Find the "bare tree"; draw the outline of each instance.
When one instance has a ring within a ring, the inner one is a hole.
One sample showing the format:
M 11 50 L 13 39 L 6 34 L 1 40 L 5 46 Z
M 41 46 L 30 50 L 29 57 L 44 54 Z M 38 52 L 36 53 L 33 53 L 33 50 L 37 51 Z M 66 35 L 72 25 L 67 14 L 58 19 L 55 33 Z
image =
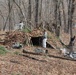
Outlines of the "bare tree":
M 13 6 L 13 5 L 10 0 L 8 0 L 8 15 L 5 22 L 3 29 L 4 31 L 6 29 L 6 25 L 8 20 L 9 20 L 9 31 L 11 28 L 11 24 L 12 26 L 11 21 L 11 13 Z
M 37 29 L 38 27 L 38 14 L 39 8 L 38 10 L 39 6 L 39 0 L 35 0 L 35 22 Z
M 45 28 L 44 27 L 50 30 L 51 31 L 53 23 L 55 24 L 55 30 L 56 34 L 60 35 L 59 34 L 60 30 L 59 26 L 61 26 L 66 32 L 69 31 L 70 26 L 68 26 L 72 23 L 70 23 L 71 21 L 71 17 L 74 18 L 71 16 L 69 16 L 73 13 L 70 11 L 74 11 L 73 12 L 75 11 L 73 10 L 75 6 L 72 7 L 71 3 L 72 3 L 72 1 L 74 2 L 74 0 L 71 0 L 73 1 L 67 0 L 8 0 L 4 1 L 7 3 L 5 5 L 1 4 L 0 6 L 5 9 L 7 9 L 5 14 L 4 12 L 3 14 L 3 10 L 0 8 L 1 11 L 4 18 L 5 19 L 1 18 L 4 20 L 4 25 L 1 26 L 5 26 L 3 28 L 3 30 L 5 30 L 7 26 L 10 30 L 11 29 L 13 28 L 13 22 L 15 22 L 14 24 L 19 22 L 20 21 L 24 21 L 27 26 L 27 27 L 31 28 L 31 26 L 34 30 L 35 27 L 39 27 L 40 26 L 41 28 Z M 71 6 L 72 8 L 72 10 L 71 10 Z

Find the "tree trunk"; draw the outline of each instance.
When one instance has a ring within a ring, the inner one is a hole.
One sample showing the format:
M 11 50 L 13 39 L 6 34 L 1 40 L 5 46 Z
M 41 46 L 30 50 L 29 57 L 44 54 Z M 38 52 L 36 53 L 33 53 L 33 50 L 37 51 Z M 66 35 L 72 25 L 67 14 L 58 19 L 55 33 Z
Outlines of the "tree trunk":
M 68 14 L 69 18 L 68 25 L 69 23 L 70 33 L 71 38 L 70 36 L 70 47 L 71 45 L 70 50 L 70 55 L 73 51 L 73 41 L 71 41 L 71 40 L 73 37 L 72 27 L 73 25 L 72 19 L 73 19 L 74 7 L 73 6 L 74 0 L 69 0 L 69 8 L 68 12 L 70 12 Z
M 29 0 L 28 5 L 28 26 L 32 27 L 31 26 L 31 0 Z
M 38 10 L 39 4 L 39 0 L 35 0 L 35 22 L 37 29 L 38 27 L 38 12 L 39 8 Z
M 8 0 L 8 4 L 9 12 L 9 32 L 11 29 L 11 24 L 12 26 L 11 21 L 11 2 L 12 1 Z
M 29 0 L 29 4 L 28 11 L 28 18 L 30 22 L 31 20 L 31 0 Z

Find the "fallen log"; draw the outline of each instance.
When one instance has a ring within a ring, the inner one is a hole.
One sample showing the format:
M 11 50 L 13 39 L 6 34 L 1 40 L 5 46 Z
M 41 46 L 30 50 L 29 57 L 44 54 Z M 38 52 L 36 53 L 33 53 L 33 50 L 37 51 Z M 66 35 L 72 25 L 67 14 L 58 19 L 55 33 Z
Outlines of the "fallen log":
M 23 49 L 23 53 L 29 54 L 38 55 L 42 55 L 44 54 L 40 53 L 29 52 Z
M 76 59 L 71 58 L 68 56 L 62 57 L 64 56 L 56 56 L 48 54 L 46 55 L 49 57 L 51 57 L 60 59 L 65 60 L 76 61 Z M 29 52 L 23 49 L 23 53 L 35 55 L 39 55 L 42 56 L 46 54 L 39 53 Z

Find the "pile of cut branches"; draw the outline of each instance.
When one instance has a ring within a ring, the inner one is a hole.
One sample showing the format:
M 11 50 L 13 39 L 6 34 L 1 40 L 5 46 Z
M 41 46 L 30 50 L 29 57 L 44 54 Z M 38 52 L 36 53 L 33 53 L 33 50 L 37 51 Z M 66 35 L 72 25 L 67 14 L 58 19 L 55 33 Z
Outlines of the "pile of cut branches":
M 6 34 L 5 41 L 5 45 L 11 46 L 13 43 L 18 42 L 23 44 L 25 40 L 26 41 L 27 40 L 29 33 L 25 33 L 21 31 L 13 31 L 11 32 L 7 32 Z

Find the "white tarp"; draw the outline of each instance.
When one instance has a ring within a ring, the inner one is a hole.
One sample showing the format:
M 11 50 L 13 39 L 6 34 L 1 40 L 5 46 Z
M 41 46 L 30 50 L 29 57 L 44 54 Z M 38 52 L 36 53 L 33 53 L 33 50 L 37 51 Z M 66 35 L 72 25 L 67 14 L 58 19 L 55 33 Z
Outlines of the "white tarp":
M 46 48 L 46 44 L 47 38 L 44 38 L 42 44 L 44 48 Z
M 22 30 L 24 25 L 22 21 L 21 23 L 15 25 L 14 30 Z
M 46 48 L 47 36 L 47 32 L 45 30 L 43 36 L 42 46 L 45 48 Z

